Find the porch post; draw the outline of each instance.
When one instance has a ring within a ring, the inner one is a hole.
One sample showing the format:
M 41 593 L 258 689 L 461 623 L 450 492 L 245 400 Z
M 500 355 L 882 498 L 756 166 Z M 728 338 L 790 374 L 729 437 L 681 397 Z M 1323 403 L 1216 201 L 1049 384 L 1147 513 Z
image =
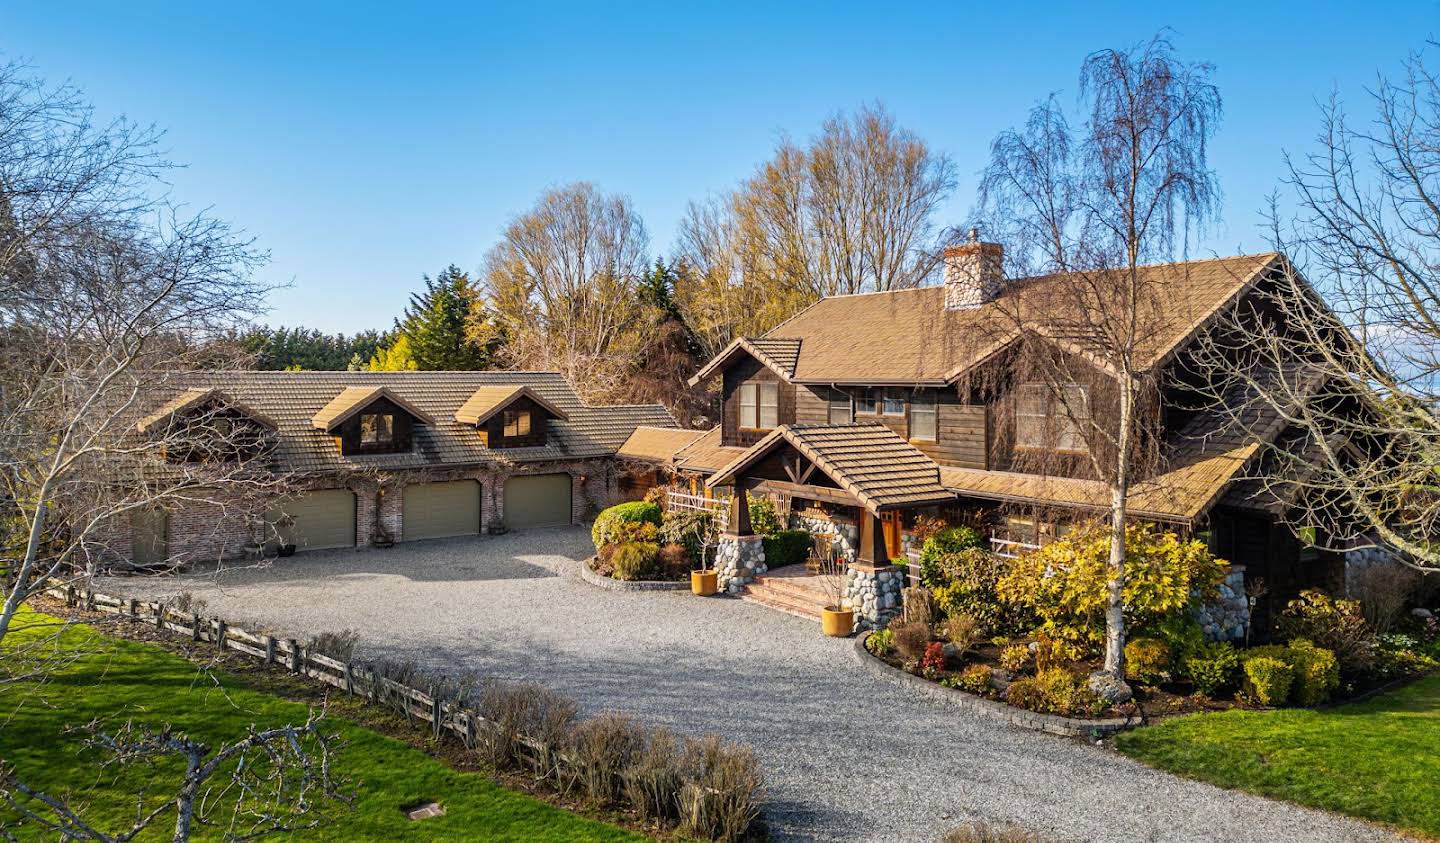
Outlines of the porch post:
M 736 476 L 734 484 L 734 492 L 731 498 L 726 534 L 733 536 L 748 536 L 753 535 L 748 510 L 748 497 L 742 478 Z
M 716 565 L 719 587 L 727 593 L 739 594 L 747 584 L 767 571 L 762 537 L 753 534 L 748 511 L 748 495 L 744 484 L 745 478 L 738 476 L 734 478 L 734 490 L 731 499 L 727 526 L 718 543 L 716 554 Z
M 878 517 L 867 508 L 860 506 L 859 542 L 857 561 L 877 566 L 883 566 L 889 564 L 888 549 L 885 539 L 883 527 Z

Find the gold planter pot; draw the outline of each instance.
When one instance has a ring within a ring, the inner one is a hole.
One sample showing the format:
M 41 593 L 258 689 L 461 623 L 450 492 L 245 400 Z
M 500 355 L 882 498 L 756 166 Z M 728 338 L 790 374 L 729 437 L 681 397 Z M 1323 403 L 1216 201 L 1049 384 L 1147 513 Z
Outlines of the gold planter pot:
M 700 596 L 712 596 L 718 592 L 718 572 L 712 569 L 691 571 L 691 587 L 694 594 Z
M 833 637 L 846 637 L 852 634 L 854 627 L 854 614 L 852 610 L 828 606 L 822 609 L 821 623 L 824 634 Z

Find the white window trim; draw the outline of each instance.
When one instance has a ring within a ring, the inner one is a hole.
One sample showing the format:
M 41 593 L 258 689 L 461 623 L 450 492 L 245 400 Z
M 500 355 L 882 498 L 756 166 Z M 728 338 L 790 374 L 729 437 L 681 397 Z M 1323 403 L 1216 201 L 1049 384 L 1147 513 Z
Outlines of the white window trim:
M 925 400 L 911 400 L 909 408 L 909 438 L 921 441 L 932 442 L 938 441 L 938 401 L 932 396 Z M 917 415 L 929 417 L 931 428 L 928 435 L 918 432 L 915 420 Z
M 754 383 L 742 383 L 739 387 L 738 393 L 739 409 L 739 427 L 749 429 L 757 429 L 759 420 L 759 392 L 758 385 Z

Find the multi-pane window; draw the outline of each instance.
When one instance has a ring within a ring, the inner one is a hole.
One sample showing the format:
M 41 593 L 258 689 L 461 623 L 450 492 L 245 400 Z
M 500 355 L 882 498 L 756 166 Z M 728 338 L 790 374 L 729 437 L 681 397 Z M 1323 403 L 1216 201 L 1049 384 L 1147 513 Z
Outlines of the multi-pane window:
M 934 396 L 918 396 L 911 401 L 909 433 L 910 438 L 927 441 L 936 441 L 938 429 L 937 418 L 937 406 Z
M 744 383 L 739 388 L 740 427 L 752 429 L 772 429 L 779 426 L 778 400 L 778 384 L 773 382 L 766 383 Z
M 860 390 L 855 400 L 855 414 L 875 414 L 877 411 L 877 399 L 879 395 L 879 390 L 870 389 L 872 390 Z
M 842 391 L 834 390 L 830 396 L 828 408 L 828 419 L 830 424 L 848 424 L 853 422 L 852 406 L 850 396 Z
M 877 402 L 881 408 L 881 412 L 885 415 L 903 416 L 905 413 L 905 403 L 902 393 L 882 391 L 882 395 Z
M 1015 443 L 1018 448 L 1042 449 L 1051 448 L 1062 451 L 1083 452 L 1087 450 L 1087 432 L 1091 418 L 1088 388 L 1081 384 L 1065 384 L 1061 388 L 1063 398 L 1054 399 L 1048 383 L 1026 383 L 1017 387 L 1015 395 Z
M 531 431 L 531 413 L 526 410 L 517 411 L 513 410 L 505 410 L 503 419 L 504 423 L 503 435 L 507 437 L 519 437 L 528 436 Z
M 363 414 L 360 419 L 361 443 L 368 445 L 390 443 L 393 439 L 393 415 L 387 414 Z

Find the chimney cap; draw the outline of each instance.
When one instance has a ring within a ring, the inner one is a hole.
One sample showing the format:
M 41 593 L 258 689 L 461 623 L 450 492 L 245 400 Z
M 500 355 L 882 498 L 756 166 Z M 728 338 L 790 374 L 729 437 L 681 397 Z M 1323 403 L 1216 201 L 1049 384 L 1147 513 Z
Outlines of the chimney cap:
M 968 232 L 968 240 L 972 243 L 978 243 L 980 236 L 980 227 L 977 225 L 972 225 Z

